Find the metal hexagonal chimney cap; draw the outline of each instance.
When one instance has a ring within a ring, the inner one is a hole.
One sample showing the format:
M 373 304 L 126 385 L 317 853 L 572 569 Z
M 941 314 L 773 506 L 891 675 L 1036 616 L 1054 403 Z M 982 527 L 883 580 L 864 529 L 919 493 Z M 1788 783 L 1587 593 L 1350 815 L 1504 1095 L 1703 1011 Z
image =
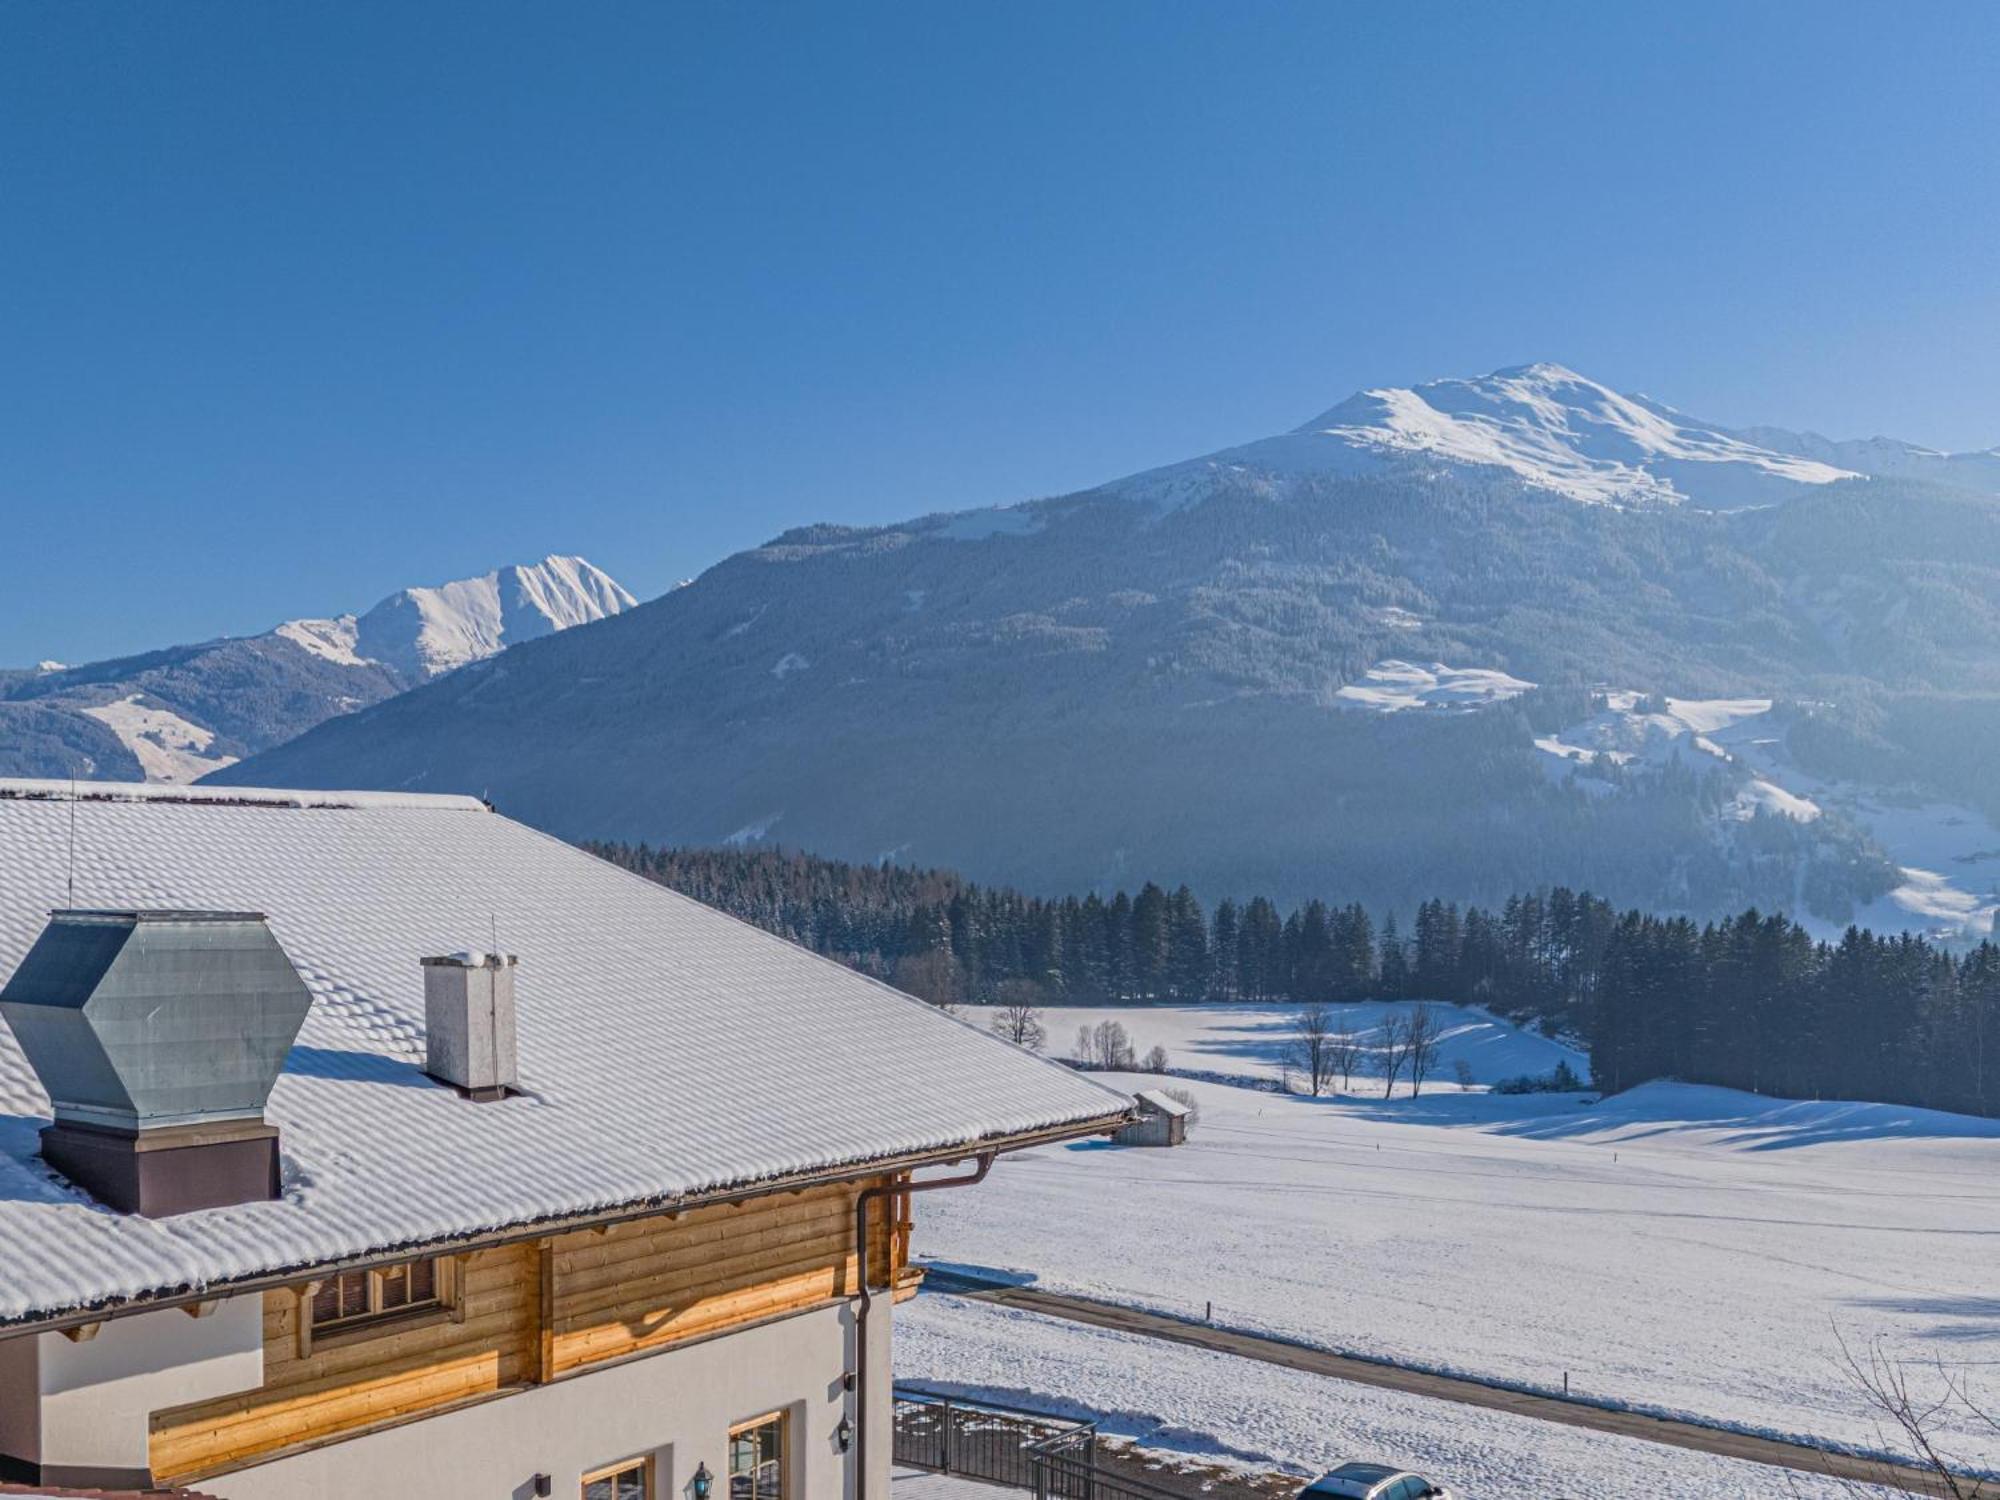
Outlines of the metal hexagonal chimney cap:
M 58 911 L 0 992 L 0 1009 L 51 1098 L 58 1124 L 134 1133 L 236 1120 L 258 1120 L 311 1002 L 306 986 L 259 913 L 190 911 Z

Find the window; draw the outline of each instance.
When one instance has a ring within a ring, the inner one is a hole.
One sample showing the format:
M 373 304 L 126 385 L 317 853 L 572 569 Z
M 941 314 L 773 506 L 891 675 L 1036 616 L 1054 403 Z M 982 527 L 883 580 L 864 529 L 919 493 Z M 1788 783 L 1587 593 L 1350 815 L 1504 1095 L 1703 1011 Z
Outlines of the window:
M 729 1500 L 784 1500 L 786 1492 L 785 1475 L 785 1415 L 776 1413 L 739 1425 L 731 1430 L 729 1450 Z
M 313 1295 L 310 1318 L 315 1329 L 337 1328 L 384 1315 L 442 1305 L 438 1261 L 426 1259 L 380 1269 L 348 1272 L 328 1278 Z
M 581 1488 L 582 1500 L 651 1500 L 650 1463 L 644 1459 L 637 1459 L 584 1476 Z

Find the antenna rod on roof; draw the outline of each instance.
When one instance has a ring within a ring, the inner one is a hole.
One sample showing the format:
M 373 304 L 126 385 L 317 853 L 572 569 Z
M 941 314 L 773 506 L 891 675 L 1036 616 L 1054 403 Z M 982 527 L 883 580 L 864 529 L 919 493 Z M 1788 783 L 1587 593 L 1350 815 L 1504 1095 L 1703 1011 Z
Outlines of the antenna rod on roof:
M 67 878 L 66 908 L 74 911 L 76 844 L 76 813 L 77 797 L 76 778 L 73 770 L 70 776 L 71 795 L 69 809 L 68 866 Z

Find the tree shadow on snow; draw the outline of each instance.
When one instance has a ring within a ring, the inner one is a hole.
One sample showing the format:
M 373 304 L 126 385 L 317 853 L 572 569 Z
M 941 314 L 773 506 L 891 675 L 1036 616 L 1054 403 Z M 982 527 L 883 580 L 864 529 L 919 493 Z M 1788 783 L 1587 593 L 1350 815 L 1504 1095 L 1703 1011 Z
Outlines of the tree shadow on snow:
M 1850 1305 L 1871 1310 L 1911 1314 L 1940 1319 L 1933 1327 L 1916 1332 L 1915 1337 L 1944 1342 L 1979 1342 L 2000 1337 L 2000 1298 L 1972 1296 L 1937 1296 L 1927 1297 L 1852 1299 Z
M 1676 1085 L 1663 1086 L 1666 1097 L 1649 1097 L 1651 1085 L 1603 1099 L 1594 1106 L 1567 1112 L 1550 1109 L 1535 1118 L 1494 1124 L 1493 1133 L 1546 1140 L 1616 1132 L 1617 1140 L 1630 1142 L 1690 1132 L 1713 1133 L 1721 1146 L 1750 1151 L 1774 1151 L 1828 1144 L 1906 1139 L 2000 1139 L 2000 1121 L 1876 1103 L 1771 1100 L 1765 1107 L 1743 1108 L 1746 1096 L 1719 1089 L 1686 1090 Z M 1698 1107 L 1710 1101 L 1712 1095 L 1712 1112 Z

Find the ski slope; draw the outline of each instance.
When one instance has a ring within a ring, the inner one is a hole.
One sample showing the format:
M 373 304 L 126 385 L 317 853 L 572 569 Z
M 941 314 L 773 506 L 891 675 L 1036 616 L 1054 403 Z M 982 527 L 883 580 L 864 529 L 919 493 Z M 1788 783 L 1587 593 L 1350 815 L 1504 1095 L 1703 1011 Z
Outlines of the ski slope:
M 1560 1391 L 1564 1378 L 1589 1399 L 1778 1435 L 1881 1449 L 1881 1437 L 1835 1361 L 1840 1336 L 1859 1349 L 1878 1337 L 1898 1357 L 1947 1360 L 2000 1405 L 2000 1122 L 1881 1105 L 1777 1101 L 1715 1088 L 1656 1083 L 1601 1103 L 1582 1095 L 1496 1096 L 1444 1086 L 1421 1097 L 1313 1099 L 1190 1079 L 1202 1113 L 1186 1148 L 1157 1151 L 1086 1142 L 1003 1160 L 979 1192 L 938 1195 L 918 1218 L 921 1256 L 1021 1276 L 1048 1287 L 1188 1315 L 1212 1300 L 1216 1322 L 1429 1368 Z M 1178 1038 L 1189 1067 L 1218 1055 L 1270 1069 L 1250 1048 L 1279 1043 L 1250 1018 Z M 2000 1434 L 1959 1425 L 1947 1445 L 1979 1467 L 2000 1469 Z M 1554 1049 L 1491 1022 L 1493 1049 Z

